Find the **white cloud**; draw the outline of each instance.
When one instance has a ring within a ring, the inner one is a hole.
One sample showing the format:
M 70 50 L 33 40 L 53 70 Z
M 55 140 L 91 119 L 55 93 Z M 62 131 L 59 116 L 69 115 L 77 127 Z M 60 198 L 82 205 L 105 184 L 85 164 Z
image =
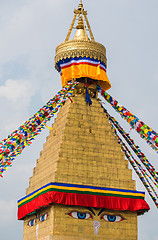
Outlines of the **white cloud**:
M 9 134 L 16 129 L 28 119 L 30 114 L 29 113 L 29 109 L 31 101 L 31 99 L 34 95 L 36 92 L 35 88 L 36 89 L 30 81 L 22 80 L 20 80 L 8 79 L 5 83 L 4 85 L 0 85 L 0 92 L 1 112 L 3 117 L 2 117 L 1 121 L 2 123 L 0 127 L 1 137 L 2 138 L 6 137 L 7 134 Z
M 0 36 L 1 34 L 0 43 L 0 61 L 4 63 L 5 61 L 12 60 L 16 58 L 20 55 L 26 55 L 30 54 L 36 58 L 37 61 L 38 54 L 41 55 L 41 50 L 44 49 L 43 46 L 48 46 L 50 52 L 49 44 L 54 30 L 50 31 L 50 22 L 55 21 L 54 16 L 50 14 L 52 10 L 62 3 L 55 0 L 54 1 L 46 0 L 44 4 L 42 0 L 28 1 L 30 2 L 24 1 L 23 5 L 19 7 L 14 9 L 15 11 L 10 12 L 10 14 L 5 20 L 3 26 L 0 30 Z M 39 62 L 43 61 L 43 54 L 38 60 Z M 57 29 L 57 25 L 54 23 L 53 28 Z M 30 61 L 32 62 L 35 60 L 30 58 Z M 50 38 L 48 38 L 48 34 L 50 34 Z
M 42 0 L 26 1 L 24 0 L 22 5 L 20 2 L 17 7 L 13 6 L 13 11 L 9 11 L 6 18 L 4 18 L 2 27 L 0 27 L 0 78 L 4 80 L 3 71 L 3 66 L 10 62 L 14 62 L 15 64 L 22 58 L 27 59 L 25 65 L 27 69 L 27 73 L 29 76 L 29 80 L 38 88 L 39 94 L 41 94 L 44 99 L 46 99 L 43 93 L 43 86 L 47 91 L 53 90 L 53 85 L 56 84 L 58 91 L 61 86 L 60 83 L 60 77 L 55 73 L 54 68 L 54 46 L 57 46 L 65 38 L 66 32 L 64 35 L 62 31 L 59 31 L 59 24 L 58 20 L 55 24 L 57 17 L 54 10 L 62 5 L 61 11 L 65 12 L 64 11 L 65 2 L 53 0 L 46 0 L 44 4 Z M 10 77 L 17 79 L 16 72 Z M 8 1 L 9 9 L 13 1 Z M 58 76 L 59 78 L 58 80 L 53 80 Z M 3 17 L 0 13 L 0 19 Z M 58 34 L 54 34 L 55 31 Z M 67 26 L 67 31 L 69 26 Z M 70 15 L 70 19 L 72 18 Z M 52 93 L 50 96 L 52 97 Z
M 9 100 L 11 104 L 13 104 L 15 108 L 18 107 L 25 106 L 25 107 L 29 105 L 31 98 L 34 94 L 35 92 L 32 85 L 29 81 L 22 80 L 18 80 L 8 79 L 5 83 L 5 85 L 4 86 L 0 86 L 0 97 L 2 97 L 6 99 L 7 100 Z

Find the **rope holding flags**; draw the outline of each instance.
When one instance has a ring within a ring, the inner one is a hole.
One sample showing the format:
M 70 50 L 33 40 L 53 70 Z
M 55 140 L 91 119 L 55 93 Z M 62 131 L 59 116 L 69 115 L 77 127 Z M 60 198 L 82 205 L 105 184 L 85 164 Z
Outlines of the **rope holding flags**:
M 98 91 L 105 100 L 120 114 L 122 118 L 123 118 L 130 124 L 131 128 L 136 130 L 139 134 L 141 138 L 145 139 L 148 144 L 158 153 L 158 133 L 155 132 L 155 131 L 142 121 L 123 106 L 119 104 L 117 100 L 116 100 L 105 91 L 99 86 L 98 87 Z
M 50 99 L 51 100 L 45 104 L 41 109 L 22 125 L 5 139 L 3 139 L 0 143 L 0 177 L 2 177 L 2 174 L 9 169 L 7 168 L 12 166 L 12 163 L 16 156 L 17 156 L 22 153 L 25 147 L 30 145 L 37 135 L 45 128 L 46 124 L 60 109 L 64 104 L 69 97 L 73 94 L 73 91 L 77 83 L 72 83 L 70 82 L 60 91 L 56 94 L 54 98 Z
M 125 155 L 145 187 L 156 206 L 158 209 L 158 196 L 157 192 L 153 186 L 154 184 L 157 189 L 158 187 L 158 171 L 157 173 L 154 167 L 153 167 L 149 161 L 141 151 L 140 149 L 134 142 L 121 126 L 119 124 L 115 119 L 115 118 L 110 116 L 110 115 L 105 108 L 104 108 L 102 104 L 101 107 L 103 108 L 110 123 L 112 128 L 114 128 L 115 132 L 115 136 L 117 137 L 118 142 L 121 146 L 122 151 L 124 151 Z M 139 162 L 135 159 L 130 151 L 127 146 L 119 136 L 117 132 L 118 131 L 124 139 L 144 165 L 146 167 L 147 171 L 143 168 Z M 147 172 L 148 170 L 149 174 Z M 152 185 L 151 183 L 152 181 Z
M 133 139 L 131 139 L 131 138 L 120 125 L 115 119 L 116 118 L 109 116 L 111 115 L 107 112 L 108 111 L 104 109 L 104 110 L 106 114 L 109 119 L 109 120 L 115 127 L 126 141 L 131 148 L 137 156 L 147 169 L 156 182 L 157 183 L 156 185 L 158 188 L 158 171 L 157 173 L 154 167 L 149 161 L 142 151 L 141 151 L 140 147 L 135 144 Z
M 115 133 L 118 138 L 118 142 L 121 146 L 122 150 L 124 151 L 127 158 L 131 164 L 136 173 L 142 182 L 152 199 L 158 209 L 158 196 L 156 192 L 150 183 L 146 175 L 143 173 L 144 169 L 142 169 L 140 165 L 138 163 L 134 158 L 131 153 L 123 142 L 119 137 L 116 132 Z M 154 197 L 154 193 L 155 195 L 157 197 Z M 135 164 L 136 162 L 136 166 Z M 152 192 L 153 190 L 153 194 Z

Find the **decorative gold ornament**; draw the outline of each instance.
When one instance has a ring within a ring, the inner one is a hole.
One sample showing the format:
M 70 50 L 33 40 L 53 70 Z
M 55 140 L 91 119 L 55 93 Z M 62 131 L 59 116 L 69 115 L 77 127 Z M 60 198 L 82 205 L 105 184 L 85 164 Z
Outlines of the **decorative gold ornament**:
M 68 58 L 81 57 L 87 57 L 96 59 L 103 62 L 107 67 L 106 49 L 103 45 L 97 42 L 95 42 L 93 34 L 87 17 L 87 11 L 84 11 L 82 0 L 79 5 L 77 11 L 75 8 L 74 13 L 74 17 L 71 25 L 66 38 L 64 42 L 57 46 L 56 50 L 55 63 L 55 68 L 59 71 L 57 64 L 60 60 Z M 76 27 L 76 32 L 75 36 L 73 40 L 69 40 L 76 19 L 78 15 L 78 23 Z M 86 26 L 87 26 L 90 36 L 90 40 L 87 35 Z

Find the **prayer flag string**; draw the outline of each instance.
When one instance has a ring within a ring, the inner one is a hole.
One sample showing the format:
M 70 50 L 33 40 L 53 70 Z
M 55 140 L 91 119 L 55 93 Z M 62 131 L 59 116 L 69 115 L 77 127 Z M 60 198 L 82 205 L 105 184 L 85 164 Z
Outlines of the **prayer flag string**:
M 37 135 L 44 129 L 46 124 L 60 109 L 64 104 L 69 97 L 73 94 L 73 91 L 77 83 L 72 83 L 70 82 L 60 91 L 56 94 L 54 98 L 50 99 L 51 100 L 45 104 L 42 108 L 27 121 L 11 134 L 5 139 L 3 139 L 0 143 L 0 177 L 2 177 L 2 174 L 9 169 L 7 168 L 12 166 L 12 162 L 15 158 L 17 155 L 21 154 L 21 153 L 25 147 L 30 145 Z
M 126 132 L 125 132 L 114 118 L 110 116 L 110 115 L 104 107 L 102 106 L 110 123 L 112 127 L 115 131 L 115 135 L 117 138 L 118 142 L 121 146 L 122 151 L 124 151 L 125 155 L 129 161 L 136 173 L 139 177 L 143 184 L 147 190 L 150 196 L 154 202 L 157 208 L 158 208 L 158 195 L 156 191 L 150 182 L 150 179 L 157 188 L 158 186 L 158 185 L 151 177 L 147 172 L 136 159 L 135 159 L 130 151 L 127 146 L 119 136 L 117 132 L 118 131 L 120 132 L 121 136 L 123 136 L 134 152 L 130 141 L 129 140 L 129 139 L 133 141 L 130 137 L 128 133 L 128 137 L 125 138 L 125 136 Z M 134 143 L 134 141 L 132 145 L 136 146 Z M 138 148 L 140 152 L 140 148 L 138 146 Z M 145 167 L 147 166 L 143 163 L 145 166 Z M 121 130 L 121 131 L 118 130 L 122 129 Z M 148 162 L 150 165 L 149 161 Z M 138 155 L 137 156 L 138 158 Z M 150 173 L 151 175 L 151 172 Z
M 147 169 L 156 182 L 157 183 L 156 185 L 158 188 L 158 173 L 155 169 L 154 167 L 149 161 L 145 155 L 141 150 L 139 146 L 136 145 L 134 141 L 130 136 L 130 135 L 125 132 L 125 131 L 116 120 L 114 117 L 110 116 L 111 115 L 107 112 L 108 111 L 104 109 L 104 112 L 105 110 L 107 117 L 108 115 L 109 120 L 115 127 L 120 133 L 126 141 L 137 156 Z
M 116 100 L 105 91 L 99 86 L 98 87 L 98 91 L 105 100 L 120 114 L 122 118 L 123 118 L 130 124 L 131 128 L 136 130 L 139 134 L 141 138 L 145 139 L 148 144 L 158 153 L 158 133 L 155 132 L 155 131 L 142 121 L 123 106 L 119 104 L 117 100 Z
M 147 177 L 144 173 L 145 170 L 143 169 L 142 168 L 134 158 L 131 153 L 123 142 L 121 138 L 118 136 L 116 131 L 115 130 L 115 134 L 118 138 L 118 142 L 121 146 L 122 150 L 124 151 L 127 158 L 135 171 L 139 177 L 146 189 L 151 197 L 157 208 L 158 208 L 158 196 L 155 190 L 151 184 L 150 183 Z M 154 197 L 153 193 L 154 193 L 156 197 Z M 136 166 L 135 164 L 136 162 Z M 151 190 L 152 188 L 152 192 Z

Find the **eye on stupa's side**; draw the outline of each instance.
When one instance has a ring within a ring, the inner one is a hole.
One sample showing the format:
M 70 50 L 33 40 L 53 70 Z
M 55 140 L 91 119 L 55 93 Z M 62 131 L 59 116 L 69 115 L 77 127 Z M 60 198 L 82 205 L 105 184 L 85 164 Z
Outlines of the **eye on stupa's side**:
M 74 10 L 74 18 L 65 41 L 56 48 L 55 67 L 61 74 L 62 86 L 71 81 L 78 81 L 73 97 L 71 101 L 67 101 L 58 114 L 49 135 L 34 169 L 33 174 L 29 182 L 29 186 L 26 191 L 26 196 L 18 201 L 19 210 L 18 217 L 24 220 L 24 240 L 76 240 L 97 239 L 116 240 L 137 240 L 137 216 L 150 209 L 144 199 L 144 193 L 136 191 L 135 183 L 132 179 L 132 172 L 128 167 L 128 163 L 116 139 L 115 134 L 106 118 L 104 113 L 96 96 L 97 87 L 98 83 L 107 91 L 111 86 L 106 73 L 106 67 L 107 63 L 105 47 L 95 41 L 87 17 L 87 12 L 85 11 L 81 2 L 77 10 Z M 74 38 L 70 41 L 69 39 L 77 17 L 78 21 Z M 92 106 L 87 105 L 85 98 L 87 90 L 90 93 Z M 86 29 L 89 28 L 89 37 Z

